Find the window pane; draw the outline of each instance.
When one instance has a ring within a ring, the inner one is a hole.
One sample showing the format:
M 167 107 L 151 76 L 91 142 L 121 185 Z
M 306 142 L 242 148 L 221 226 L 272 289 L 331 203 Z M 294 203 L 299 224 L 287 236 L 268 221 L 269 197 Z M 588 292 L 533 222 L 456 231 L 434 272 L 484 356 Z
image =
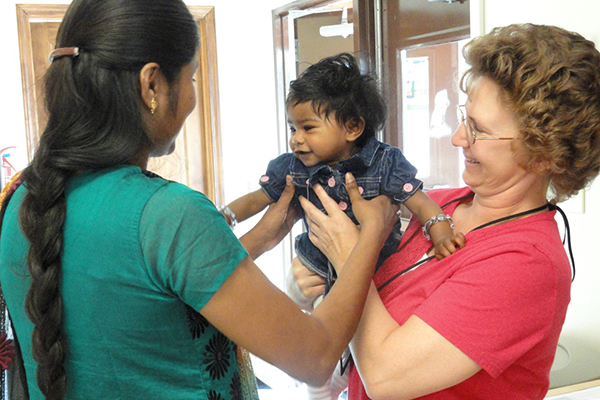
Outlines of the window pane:
M 401 106 L 401 127 L 403 150 L 406 156 L 419 171 L 418 178 L 424 182 L 426 188 L 443 187 L 456 187 L 462 185 L 462 155 L 459 149 L 453 147 L 450 142 L 450 137 L 460 123 L 456 113 L 456 105 L 464 103 L 463 96 L 459 89 L 459 77 L 462 71 L 462 56 L 460 51 L 465 41 L 440 44 L 399 51 L 399 86 L 397 104 Z
M 418 177 L 423 180 L 426 188 L 462 185 L 461 176 L 463 166 L 461 152 L 450 145 L 450 137 L 459 124 L 454 108 L 461 100 L 458 88 L 459 71 L 462 67 L 462 41 L 470 37 L 470 15 L 468 2 L 430 2 L 422 0 L 383 1 L 383 46 L 382 81 L 388 103 L 390 114 L 383 137 L 385 141 L 402 149 L 407 159 L 419 169 Z

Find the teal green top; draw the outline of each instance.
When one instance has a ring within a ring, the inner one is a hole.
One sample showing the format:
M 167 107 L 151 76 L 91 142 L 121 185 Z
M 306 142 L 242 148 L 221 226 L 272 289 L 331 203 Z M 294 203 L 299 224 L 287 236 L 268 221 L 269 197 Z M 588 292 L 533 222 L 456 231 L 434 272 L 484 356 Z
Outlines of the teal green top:
M 99 171 L 82 173 L 71 180 L 66 191 L 67 203 L 63 253 L 61 294 L 64 302 L 64 325 L 68 346 L 66 365 L 68 384 L 67 399 L 238 399 L 239 377 L 234 344 L 196 312 L 203 307 L 247 254 L 219 212 L 205 196 L 183 185 L 144 175 L 139 167 L 121 166 Z M 2 228 L 0 247 L 0 281 L 23 353 L 31 399 L 43 399 L 35 380 L 36 365 L 31 356 L 31 334 L 33 327 L 24 310 L 25 297 L 30 285 L 26 263 L 28 243 L 21 233 L 18 222 L 18 209 L 27 190 L 22 185 L 10 201 Z

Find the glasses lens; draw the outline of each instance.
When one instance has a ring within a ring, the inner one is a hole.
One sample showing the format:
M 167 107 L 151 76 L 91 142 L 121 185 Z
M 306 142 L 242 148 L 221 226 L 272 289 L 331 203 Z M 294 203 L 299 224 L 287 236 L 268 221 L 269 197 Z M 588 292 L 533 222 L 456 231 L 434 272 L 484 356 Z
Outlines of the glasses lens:
M 462 106 L 458 105 L 460 106 L 456 106 L 457 116 L 457 120 L 458 118 L 459 123 L 462 123 L 465 119 L 464 113 L 462 109 Z
M 470 144 L 474 144 L 476 139 L 475 134 L 468 122 L 466 118 L 465 111 L 463 110 L 464 106 L 465 105 L 460 105 L 458 106 L 457 107 L 457 116 L 461 124 L 464 124 L 467 133 L 467 137 Z
M 471 127 L 466 119 L 464 121 L 467 131 L 470 143 L 473 144 L 474 144 L 476 140 L 476 136 L 474 131 Z

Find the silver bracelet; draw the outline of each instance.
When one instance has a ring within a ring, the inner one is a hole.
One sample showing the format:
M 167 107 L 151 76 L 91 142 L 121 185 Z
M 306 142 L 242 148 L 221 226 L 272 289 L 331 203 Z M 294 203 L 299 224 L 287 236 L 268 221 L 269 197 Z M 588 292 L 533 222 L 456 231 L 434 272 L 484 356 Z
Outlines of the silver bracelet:
M 439 214 L 429 219 L 424 225 L 422 229 L 424 237 L 428 240 L 432 240 L 429 232 L 431 228 L 432 225 L 439 222 L 448 221 L 452 230 L 453 229 L 455 228 L 452 218 L 448 215 L 443 214 Z
M 228 206 L 222 207 L 218 207 L 218 209 L 225 217 L 228 224 L 231 228 L 233 230 L 237 224 L 238 222 L 235 213 Z

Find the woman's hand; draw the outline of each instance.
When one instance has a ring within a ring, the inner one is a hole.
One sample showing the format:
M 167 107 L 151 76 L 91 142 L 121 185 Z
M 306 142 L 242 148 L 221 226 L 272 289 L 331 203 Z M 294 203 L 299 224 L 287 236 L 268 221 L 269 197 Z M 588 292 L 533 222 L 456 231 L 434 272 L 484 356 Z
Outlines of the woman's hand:
M 249 253 L 252 259 L 256 259 L 265 252 L 276 246 L 289 232 L 300 216 L 300 212 L 297 208 L 290 205 L 295 190 L 291 176 L 286 176 L 286 186 L 279 200 L 275 203 L 271 204 L 256 226 L 242 237 L 240 241 Z
M 292 275 L 301 295 L 312 303 L 318 296 L 324 293 L 325 287 L 325 278 L 306 268 L 296 256 L 292 262 Z
M 309 238 L 325 255 L 337 270 L 342 267 L 357 241 L 360 233 L 359 229 L 345 213 L 341 210 L 336 202 L 328 196 L 322 187 L 317 185 L 313 188 L 328 213 L 323 213 L 305 198 L 300 198 L 301 204 L 304 209 L 309 228 Z M 369 228 L 374 240 L 379 240 L 382 245 L 398 218 L 396 214 L 399 206 L 394 206 L 386 196 L 380 196 L 371 200 L 365 200 L 361 196 L 354 178 L 349 172 L 346 176 L 346 185 L 355 215 L 361 225 L 361 229 Z

